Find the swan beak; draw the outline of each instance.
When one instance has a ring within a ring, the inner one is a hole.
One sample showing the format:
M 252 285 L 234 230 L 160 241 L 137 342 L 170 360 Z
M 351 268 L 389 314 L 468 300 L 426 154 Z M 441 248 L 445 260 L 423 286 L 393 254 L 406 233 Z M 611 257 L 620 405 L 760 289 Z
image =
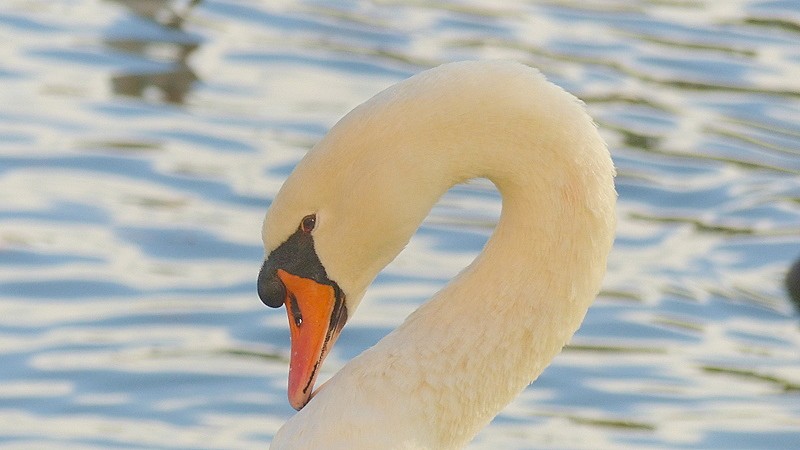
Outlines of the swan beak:
M 279 268 L 276 273 L 285 287 L 285 297 L 284 301 L 289 321 L 291 344 L 291 353 L 288 386 L 288 396 L 290 404 L 297 410 L 303 408 L 311 398 L 315 382 L 324 358 L 337 339 L 346 320 L 346 309 L 333 286 L 295 275 Z

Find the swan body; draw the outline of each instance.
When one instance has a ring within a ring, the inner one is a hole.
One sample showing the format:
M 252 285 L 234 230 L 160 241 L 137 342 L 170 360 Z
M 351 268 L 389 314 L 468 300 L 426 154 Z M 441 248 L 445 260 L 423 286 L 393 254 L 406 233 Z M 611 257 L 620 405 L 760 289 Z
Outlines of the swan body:
M 272 449 L 453 449 L 462 447 L 545 368 L 576 331 L 600 287 L 614 235 L 616 194 L 613 182 L 615 173 L 608 150 L 580 101 L 548 81 L 536 70 L 514 62 L 457 62 L 423 72 L 385 90 L 350 112 L 307 154 L 281 188 L 267 214 L 262 232 L 267 256 L 259 278 L 259 296 L 270 306 L 286 305 L 293 337 L 288 396 L 299 412 L 280 429 L 272 443 Z M 496 185 L 504 201 L 499 222 L 481 254 L 448 285 L 408 317 L 402 325 L 349 363 L 314 393 L 313 385 L 319 365 L 377 273 L 400 252 L 439 197 L 455 184 L 477 177 L 486 177 Z

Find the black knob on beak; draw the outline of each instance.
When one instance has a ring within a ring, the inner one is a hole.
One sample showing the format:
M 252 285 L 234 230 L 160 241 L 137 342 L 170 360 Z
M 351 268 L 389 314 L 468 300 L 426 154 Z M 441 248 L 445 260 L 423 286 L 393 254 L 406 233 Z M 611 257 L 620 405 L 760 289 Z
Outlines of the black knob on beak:
M 276 269 L 269 264 L 269 261 L 265 261 L 260 271 L 258 278 L 258 294 L 262 302 L 267 306 L 274 308 L 280 308 L 284 303 L 286 293 L 286 289 L 282 281 L 278 278 Z
M 262 302 L 269 307 L 278 308 L 284 304 L 287 294 L 287 290 L 276 271 L 280 269 L 292 275 L 316 281 L 321 284 L 336 285 L 327 276 L 326 272 L 316 253 L 312 235 L 301 227 L 285 241 L 269 253 L 261 268 L 258 278 L 258 294 Z

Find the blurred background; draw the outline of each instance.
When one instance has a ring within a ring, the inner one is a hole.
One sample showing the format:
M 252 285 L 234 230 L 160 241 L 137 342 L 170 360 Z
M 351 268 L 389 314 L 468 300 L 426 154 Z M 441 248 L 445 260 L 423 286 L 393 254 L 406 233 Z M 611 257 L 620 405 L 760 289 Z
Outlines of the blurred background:
M 293 412 L 286 400 L 288 333 L 284 311 L 265 309 L 255 294 L 255 281 L 263 255 L 259 230 L 265 210 L 292 167 L 341 115 L 383 88 L 427 68 L 454 60 L 511 58 L 539 68 L 548 78 L 584 100 L 609 144 L 618 169 L 619 231 L 603 290 L 578 334 L 551 367 L 471 443 L 471 449 L 786 449 L 800 446 L 800 317 L 783 287 L 783 277 L 800 251 L 800 3 L 791 0 L 423 1 L 107 0 L 3 0 L 0 11 L 0 448 L 265 449 L 275 431 Z M 393 328 L 480 252 L 499 214 L 500 200 L 491 183 L 479 181 L 452 189 L 436 207 L 404 253 L 381 274 L 325 364 L 321 381 Z

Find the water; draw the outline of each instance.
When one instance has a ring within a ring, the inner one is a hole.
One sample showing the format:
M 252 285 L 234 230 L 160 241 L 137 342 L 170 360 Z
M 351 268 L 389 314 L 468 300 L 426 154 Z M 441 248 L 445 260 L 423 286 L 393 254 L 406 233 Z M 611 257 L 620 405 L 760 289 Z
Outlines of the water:
M 537 381 L 476 438 L 470 449 L 664 449 L 797 448 L 800 444 L 800 331 L 798 315 L 781 287 L 783 275 L 800 250 L 800 7 L 795 1 L 593 1 L 421 3 L 413 2 L 105 1 L 12 0 L 0 5 L 0 250 L 0 448 L 264 448 L 277 428 L 293 413 L 285 398 L 288 339 L 285 314 L 262 307 L 253 290 L 261 258 L 260 223 L 265 209 L 292 167 L 337 118 L 382 88 L 426 68 L 459 59 L 513 58 L 538 67 L 553 81 L 584 99 L 609 143 L 619 170 L 619 230 L 603 291 L 571 345 Z M 326 364 L 323 379 L 390 330 L 479 252 L 499 214 L 499 198 L 488 183 L 479 182 L 452 189 L 434 210 L 406 251 L 380 276 Z

